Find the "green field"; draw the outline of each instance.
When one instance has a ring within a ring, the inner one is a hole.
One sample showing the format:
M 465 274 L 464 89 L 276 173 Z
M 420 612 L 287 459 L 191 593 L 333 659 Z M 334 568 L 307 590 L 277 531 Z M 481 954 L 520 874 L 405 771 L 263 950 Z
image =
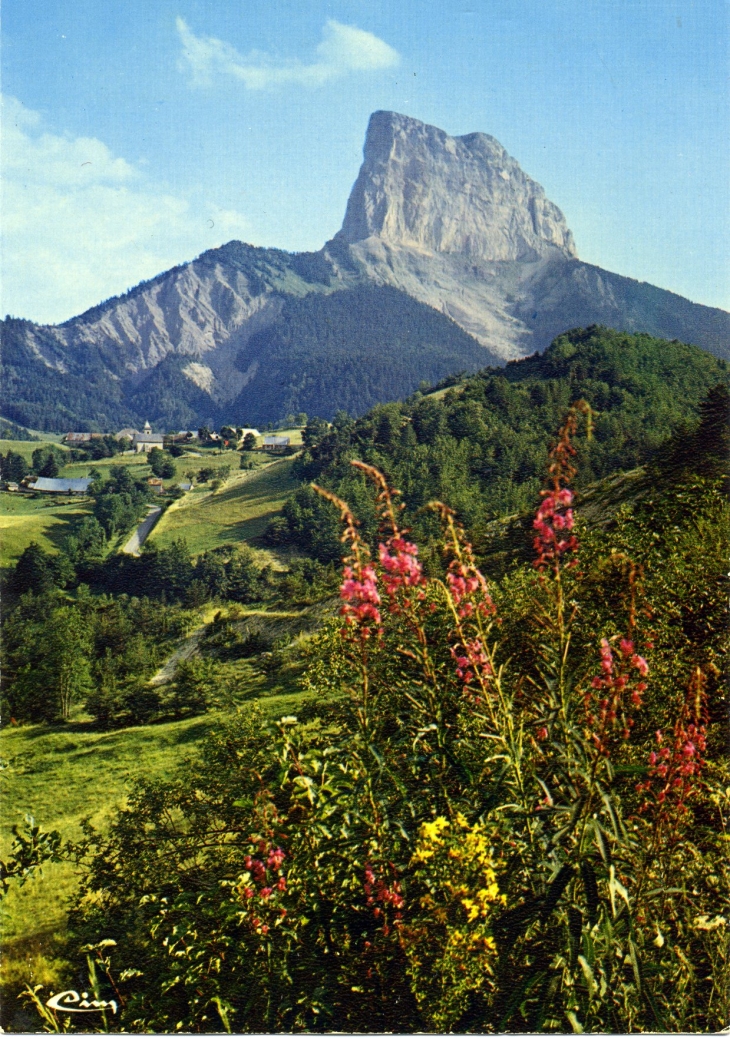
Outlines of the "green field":
M 218 492 L 211 492 L 204 486 L 189 493 L 168 509 L 151 535 L 150 541 L 162 547 L 167 546 L 178 536 L 186 540 L 191 553 L 195 554 L 227 543 L 244 541 L 260 537 L 271 519 L 281 508 L 286 497 L 299 485 L 291 474 L 293 459 L 284 457 L 257 471 L 232 473 L 230 480 Z
M 125 800 L 130 784 L 136 779 L 162 777 L 172 773 L 178 763 L 194 753 L 203 737 L 225 717 L 224 712 L 211 712 L 204 715 L 166 723 L 101 732 L 82 722 L 60 728 L 38 725 L 4 728 L 0 734 L 2 818 L 0 825 L 0 854 L 8 854 L 12 824 L 22 824 L 25 812 L 33 815 L 44 830 L 57 829 L 65 840 L 81 837 L 80 822 L 86 818 L 102 828 Z M 14 883 L 3 902 L 0 931 L 3 954 L 0 970 L 0 982 L 9 1001 L 28 983 L 53 985 L 58 976 L 57 939 L 63 932 L 68 902 L 78 888 L 78 876 L 73 862 L 47 864 L 39 875 L 21 887 Z M 268 718 L 295 713 L 303 694 L 279 693 L 266 682 L 268 695 L 260 701 Z M 250 681 L 263 683 L 261 677 Z
M 165 486 L 172 487 L 190 474 L 194 477 L 201 468 L 218 468 L 228 465 L 233 470 L 237 470 L 240 463 L 240 454 L 232 449 L 220 452 L 214 449 L 207 449 L 192 453 L 186 452 L 181 456 L 173 460 L 176 468 L 176 474 L 174 478 L 165 481 Z M 92 461 L 70 462 L 63 467 L 62 475 L 70 477 L 85 477 L 92 473 L 99 472 L 104 480 L 109 477 L 111 467 L 120 465 L 140 470 L 133 473 L 136 478 L 144 478 L 152 475 L 146 455 L 142 453 L 124 453 L 116 456 Z
M 40 448 L 52 446 L 64 451 L 68 450 L 65 446 L 61 445 L 58 441 L 49 439 L 41 442 L 35 442 L 0 439 L 0 453 L 6 454 L 9 450 L 20 455 L 30 464 L 32 457 L 34 451 Z
M 66 536 L 72 532 L 74 527 L 90 510 L 85 500 L 58 499 L 51 496 L 43 497 L 31 497 L 15 492 L 0 492 L 0 566 L 12 565 L 33 540 L 47 551 L 56 552 Z

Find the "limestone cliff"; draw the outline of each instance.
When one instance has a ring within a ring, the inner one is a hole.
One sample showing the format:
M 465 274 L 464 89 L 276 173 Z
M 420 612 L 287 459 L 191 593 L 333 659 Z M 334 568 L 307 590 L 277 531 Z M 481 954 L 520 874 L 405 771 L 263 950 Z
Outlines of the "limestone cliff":
M 438 128 L 397 113 L 378 111 L 371 116 L 365 142 L 363 164 L 349 200 L 343 226 L 336 238 L 351 244 L 374 236 L 389 244 L 440 253 L 453 253 L 488 261 L 532 261 L 552 254 L 575 256 L 574 239 L 559 208 L 548 200 L 542 187 L 525 174 L 497 140 L 481 132 L 453 138 Z

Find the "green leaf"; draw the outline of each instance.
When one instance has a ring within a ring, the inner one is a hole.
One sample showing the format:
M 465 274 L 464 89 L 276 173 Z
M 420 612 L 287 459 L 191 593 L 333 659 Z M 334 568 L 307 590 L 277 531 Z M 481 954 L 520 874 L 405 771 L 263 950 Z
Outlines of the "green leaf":
M 572 864 L 565 863 L 561 868 L 551 884 L 545 897 L 541 917 L 544 923 L 555 908 L 561 896 L 568 885 L 574 874 L 574 868 Z
M 570 1024 L 574 1034 L 583 1034 L 584 1030 L 583 1026 L 578 1019 L 574 1011 L 566 1010 L 566 1016 Z

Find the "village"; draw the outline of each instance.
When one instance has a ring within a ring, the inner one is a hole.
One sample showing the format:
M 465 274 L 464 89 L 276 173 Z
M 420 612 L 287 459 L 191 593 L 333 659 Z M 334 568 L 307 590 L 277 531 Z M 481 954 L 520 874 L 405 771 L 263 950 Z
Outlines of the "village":
M 155 432 L 147 420 L 141 430 L 129 427 L 113 433 L 106 432 L 70 431 L 60 438 L 61 444 L 72 452 L 71 459 L 77 461 L 143 454 L 155 459 L 151 452 L 166 452 L 173 457 L 188 456 L 201 458 L 201 449 L 204 454 L 235 450 L 245 452 L 260 452 L 272 455 L 288 455 L 296 450 L 293 431 L 262 433 L 257 428 L 223 425 L 218 432 L 205 426 L 195 430 L 179 430 L 175 432 Z M 0 489 L 12 493 L 35 493 L 71 496 L 85 496 L 93 481 L 93 476 L 63 475 L 55 471 L 59 467 L 53 465 L 48 473 L 29 473 L 18 480 L 3 478 L 0 482 Z M 160 494 L 165 493 L 164 470 L 147 479 L 150 492 Z M 175 489 L 179 492 L 189 491 L 193 486 L 190 479 L 178 482 Z

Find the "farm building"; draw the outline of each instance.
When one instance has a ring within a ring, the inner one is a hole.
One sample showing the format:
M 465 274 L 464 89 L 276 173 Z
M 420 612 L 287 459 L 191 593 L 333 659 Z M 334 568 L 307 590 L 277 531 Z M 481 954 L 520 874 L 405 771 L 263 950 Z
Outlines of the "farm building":
M 69 432 L 63 438 L 65 443 L 70 444 L 86 443 L 91 441 L 91 433 L 85 432 Z
M 286 436 L 277 436 L 273 435 L 264 437 L 263 450 L 271 452 L 284 451 L 290 446 L 290 437 Z
M 154 477 L 147 479 L 147 483 L 151 490 L 155 493 L 161 494 L 164 490 L 163 480 L 159 478 Z
M 163 449 L 164 442 L 164 438 L 162 434 L 142 433 L 133 437 L 133 447 L 137 453 L 145 452 L 146 453 L 150 451 L 154 448 Z
M 133 441 L 134 437 L 139 435 L 139 431 L 132 428 L 124 428 L 114 435 L 115 441 L 128 440 Z
M 77 494 L 86 494 L 91 481 L 89 478 L 51 478 L 37 477 L 34 482 L 28 484 L 29 490 L 40 491 L 46 493 Z

